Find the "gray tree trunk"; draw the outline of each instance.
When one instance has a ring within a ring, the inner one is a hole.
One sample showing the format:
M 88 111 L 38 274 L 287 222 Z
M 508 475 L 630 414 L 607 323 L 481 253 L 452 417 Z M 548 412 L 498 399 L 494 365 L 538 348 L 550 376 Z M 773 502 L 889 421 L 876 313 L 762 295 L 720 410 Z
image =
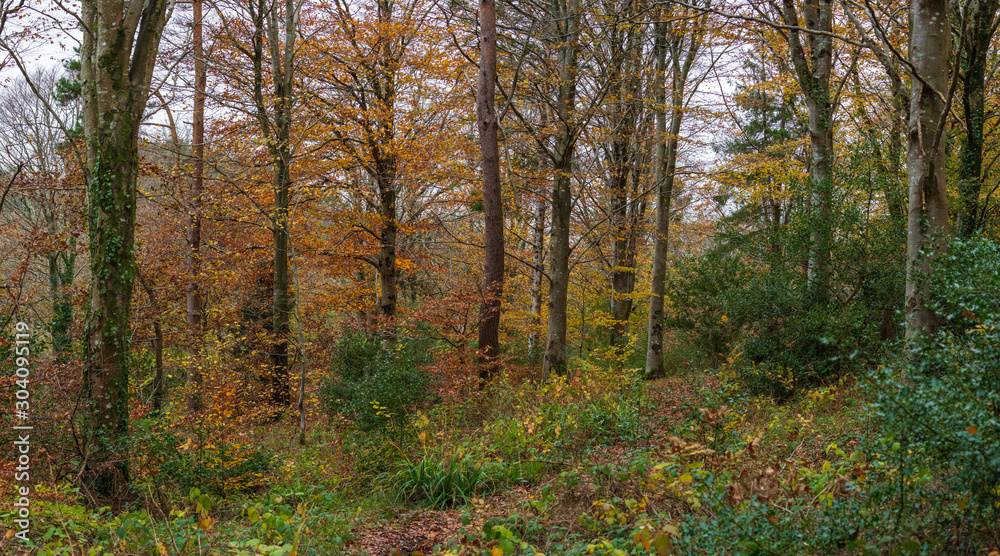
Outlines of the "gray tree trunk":
M 656 52 L 656 77 L 655 92 L 658 109 L 657 120 L 657 145 L 654 157 L 654 182 L 657 194 L 657 208 L 652 267 L 651 295 L 649 304 L 647 352 L 645 374 L 648 379 L 663 375 L 664 300 L 671 203 L 673 194 L 678 142 L 684 113 L 685 87 L 692 66 L 697 56 L 704 30 L 697 24 L 684 35 L 669 36 L 670 23 L 660 21 L 655 28 L 654 48 Z M 670 126 L 668 132 L 666 106 L 666 65 L 668 53 L 671 61 L 671 91 Z
M 162 30 L 168 17 L 166 0 L 131 1 L 87 0 L 81 6 L 81 20 L 88 30 L 84 35 L 81 53 L 81 70 L 86 158 L 85 176 L 88 193 L 88 223 L 91 282 L 90 300 L 84 323 L 84 358 L 85 474 L 86 484 L 98 495 L 112 497 L 122 493 L 129 483 L 128 459 L 121 440 L 128 433 L 129 329 L 132 291 L 135 277 L 134 240 L 138 167 L 138 132 L 148 97 Z
M 811 234 L 807 273 L 809 288 L 807 297 L 811 303 L 820 303 L 826 300 L 829 286 L 829 263 L 831 240 L 830 212 L 833 192 L 832 174 L 834 153 L 833 124 L 834 107 L 831 98 L 830 89 L 833 61 L 833 38 L 822 33 L 832 33 L 833 13 L 833 0 L 821 0 L 803 3 L 804 22 L 800 22 L 794 0 L 784 0 L 781 15 L 784 24 L 791 27 L 785 34 L 797 80 L 806 100 L 811 152 L 810 185 Z M 805 51 L 798 28 L 802 24 L 805 28 L 809 53 Z
M 272 168 L 273 205 L 270 220 L 273 244 L 272 344 L 270 350 L 271 365 L 262 376 L 266 389 L 266 397 L 272 411 L 283 412 L 291 401 L 288 361 L 288 347 L 290 336 L 290 319 L 294 302 L 290 294 L 289 267 L 289 241 L 290 227 L 289 214 L 292 198 L 291 166 L 293 157 L 290 141 L 293 111 L 296 100 L 293 89 L 295 42 L 298 25 L 298 7 L 294 0 L 285 0 L 282 10 L 275 1 L 251 0 L 247 5 L 254 24 L 254 32 L 252 36 L 253 94 L 257 120 L 263 136 L 267 139 Z M 273 95 L 265 99 L 263 89 L 266 79 L 263 67 L 266 60 L 270 65 L 270 79 L 273 85 Z
M 560 40 L 557 45 L 559 74 L 557 112 L 559 122 L 553 161 L 554 172 L 552 201 L 553 205 L 550 246 L 550 284 L 548 302 L 547 338 L 543 367 L 547 371 L 565 375 L 567 368 L 567 309 L 569 278 L 569 260 L 570 252 L 569 239 L 572 202 L 571 182 L 577 129 L 574 112 L 577 89 L 577 64 L 581 19 L 582 15 L 580 0 L 553 0 L 552 7 Z
M 946 16 L 948 5 L 945 0 L 910 0 L 911 31 L 909 56 L 913 69 L 909 127 L 908 174 L 909 194 L 907 228 L 907 256 L 905 306 L 907 320 L 906 337 L 911 338 L 914 334 L 933 331 L 940 323 L 940 317 L 927 307 L 929 263 L 932 258 L 944 252 L 948 225 L 945 137 L 943 130 L 946 104 L 943 96 L 948 91 L 949 61 L 951 52 L 950 23 Z
M 573 207 L 572 179 L 573 175 L 573 156 L 576 145 L 577 127 L 575 123 L 577 57 L 580 47 L 580 0 L 553 0 L 552 7 L 560 39 L 557 46 L 559 70 L 559 94 L 556 107 L 559 122 L 553 161 L 554 176 L 552 191 L 552 226 L 549 247 L 551 254 L 549 269 L 548 332 L 545 343 L 544 370 L 566 375 L 566 314 L 569 291 L 569 241 L 570 213 Z
M 641 44 L 642 35 L 634 9 L 634 2 L 627 0 L 622 7 L 613 2 L 606 4 L 608 10 L 614 13 L 614 22 L 610 34 L 607 78 L 614 93 L 608 124 L 612 134 L 607 146 L 608 184 L 611 200 L 610 223 L 614 231 L 614 239 L 611 264 L 611 314 L 614 321 L 610 332 L 609 343 L 621 357 L 629 343 L 629 320 L 633 310 L 638 237 L 645 204 L 641 199 L 641 186 L 635 181 L 643 175 L 638 169 L 642 149 L 646 146 L 645 138 L 638 128 L 642 112 L 641 72 L 643 62 Z

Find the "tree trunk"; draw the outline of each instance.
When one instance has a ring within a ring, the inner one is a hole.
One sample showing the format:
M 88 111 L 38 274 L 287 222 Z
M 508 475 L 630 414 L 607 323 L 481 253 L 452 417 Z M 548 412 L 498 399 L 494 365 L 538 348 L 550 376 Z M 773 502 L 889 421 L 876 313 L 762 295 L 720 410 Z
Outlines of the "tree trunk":
M 983 184 L 982 177 L 984 139 L 986 79 L 989 47 L 996 28 L 995 18 L 1000 5 L 996 0 L 981 0 L 965 4 L 970 22 L 960 53 L 959 62 L 963 88 L 964 131 L 959 161 L 958 186 L 961 203 L 959 214 L 958 231 L 965 238 L 971 238 L 982 225 L 981 217 L 980 196 Z
M 560 39 L 557 49 L 559 70 L 557 109 L 560 122 L 553 162 L 554 176 L 552 201 L 553 205 L 550 246 L 551 257 L 546 350 L 543 367 L 547 371 L 565 375 L 567 368 L 567 311 L 570 249 L 569 245 L 570 217 L 572 205 L 571 181 L 576 132 L 574 109 L 576 99 L 577 77 L 577 62 L 581 17 L 580 0 L 556 0 L 553 4 L 553 11 L 556 16 Z
M 539 357 L 539 332 L 541 328 L 542 294 L 542 281 L 544 276 L 545 258 L 545 220 L 549 200 L 543 188 L 539 189 L 535 210 L 533 232 L 532 261 L 532 267 L 530 287 L 531 291 L 531 327 L 527 338 L 529 357 L 532 361 L 537 361 Z M 540 175 L 544 165 L 540 159 L 538 166 Z
M 666 170 L 668 157 L 668 147 L 665 76 L 666 72 L 667 46 L 666 42 L 669 25 L 665 22 L 657 22 L 654 27 L 654 38 L 655 74 L 654 88 L 656 117 L 656 144 L 653 162 L 653 181 L 656 194 L 657 206 L 652 266 L 651 289 L 647 331 L 648 335 L 645 376 L 654 377 L 663 375 L 663 336 L 665 283 L 670 209 L 673 181 Z
M 381 283 L 380 298 L 381 315 L 383 320 L 382 333 L 383 340 L 390 342 L 395 341 L 396 335 L 395 323 L 397 312 L 397 273 L 398 275 L 396 252 L 398 225 L 396 217 L 396 202 L 397 196 L 395 179 L 388 177 L 378 181 L 380 203 L 379 208 L 382 223 L 380 233 L 381 244 L 378 262 L 379 279 Z
M 189 346 L 191 359 L 187 372 L 187 386 L 186 403 L 188 411 L 192 413 L 200 411 L 202 407 L 202 389 L 201 354 L 202 342 L 201 325 L 202 319 L 200 285 L 201 256 L 200 252 L 202 219 L 201 211 L 204 170 L 204 125 L 205 89 L 207 80 L 203 44 L 202 9 L 203 0 L 193 0 L 193 30 L 194 90 L 192 132 L 193 170 L 189 200 L 189 219 L 188 223 L 186 261 L 188 280 L 186 288 L 186 320 L 189 337 Z
M 73 321 L 73 306 L 71 297 L 68 291 L 72 284 L 74 277 L 76 254 L 73 250 L 76 241 L 70 237 L 70 250 L 54 252 L 48 255 L 50 291 L 53 305 L 52 332 L 53 351 L 58 362 L 67 362 L 71 353 L 72 340 L 69 334 L 69 329 Z
M 89 31 L 84 34 L 81 56 L 81 76 L 87 159 L 85 174 L 88 196 L 88 225 L 91 280 L 91 295 L 84 326 L 84 395 L 86 483 L 97 495 L 112 497 L 123 493 L 129 483 L 129 466 L 122 439 L 128 432 L 129 338 L 131 298 L 135 274 L 134 243 L 139 127 L 148 96 L 161 34 L 167 18 L 165 0 L 131 1 L 125 4 L 104 0 L 93 0 L 82 4 L 81 20 Z
M 943 130 L 945 114 L 945 102 L 942 96 L 948 89 L 949 63 L 951 46 L 949 20 L 946 16 L 948 4 L 945 0 L 911 0 L 910 7 L 911 28 L 909 57 L 914 70 L 919 78 L 913 78 L 910 110 L 908 164 L 909 197 L 907 227 L 906 311 L 907 321 L 906 337 L 910 340 L 916 333 L 931 332 L 941 323 L 940 317 L 927 307 L 929 263 L 932 258 L 944 252 L 948 224 L 945 137 Z
M 262 378 L 267 390 L 266 395 L 271 410 L 280 413 L 286 409 L 291 400 L 288 361 L 288 348 L 290 332 L 290 318 L 294 302 L 289 291 L 289 260 L 290 210 L 292 198 L 291 167 L 293 156 L 290 140 L 295 100 L 293 88 L 294 57 L 298 23 L 298 15 L 294 0 L 285 0 L 283 12 L 276 1 L 269 5 L 263 0 L 249 1 L 247 5 L 254 23 L 254 32 L 252 36 L 253 92 L 257 120 L 262 134 L 267 140 L 271 158 L 272 172 L 273 207 L 270 216 L 274 250 L 273 257 L 272 333 L 273 339 L 270 351 L 271 365 Z M 263 86 L 265 81 L 263 69 L 265 47 L 268 51 L 274 92 L 270 99 L 264 99 Z M 279 36 L 283 29 L 284 37 Z
M 649 379 L 663 375 L 664 298 L 671 203 L 673 193 L 679 135 L 682 123 L 686 81 L 698 52 L 703 31 L 698 25 L 689 31 L 687 47 L 683 52 L 681 47 L 685 37 L 676 34 L 668 39 L 669 23 L 658 23 L 655 29 L 654 48 L 656 52 L 656 76 L 655 93 L 658 107 L 657 122 L 657 148 L 654 158 L 654 181 L 657 193 L 657 209 L 648 328 L 647 358 L 644 375 Z M 666 62 L 668 50 L 671 58 L 671 108 L 669 133 L 666 127 Z
M 499 354 L 499 332 L 501 301 L 504 279 L 504 239 L 501 189 L 499 169 L 498 122 L 495 107 L 496 58 L 497 54 L 496 13 L 494 0 L 480 0 L 480 68 L 476 107 L 479 132 L 483 178 L 484 230 L 484 300 L 481 306 L 479 329 L 480 366 L 479 371 L 480 379 L 485 381 L 493 378 L 497 370 L 496 358 Z
M 293 307 L 293 301 L 289 289 L 289 237 L 290 229 L 288 217 L 291 198 L 291 181 L 286 157 L 286 153 L 277 160 L 274 179 L 275 195 L 274 203 L 275 219 L 272 228 L 274 251 L 273 325 L 274 340 L 271 350 L 272 369 L 267 377 L 269 397 L 268 398 L 273 410 L 282 411 L 290 404 L 289 359 L 288 348 L 290 333 L 290 317 Z
M 629 320 L 634 307 L 633 293 L 635 284 L 637 236 L 638 186 L 628 178 L 637 178 L 640 174 L 634 171 L 643 143 L 637 128 L 641 106 L 639 33 L 635 26 L 625 22 L 634 18 L 631 1 L 615 15 L 620 20 L 615 27 L 625 27 L 620 32 L 612 31 L 614 39 L 610 46 L 613 51 L 609 79 L 617 90 L 613 112 L 609 122 L 613 133 L 610 147 L 608 188 L 611 193 L 611 224 L 614 230 L 611 277 L 612 294 L 611 311 L 613 322 L 609 342 L 618 357 L 623 357 L 629 342 Z
M 809 303 L 821 303 L 826 300 L 829 286 L 829 256 L 832 228 L 830 222 L 830 212 L 833 194 L 832 170 L 834 153 L 833 124 L 834 107 L 830 95 L 830 83 L 833 61 L 833 40 L 828 34 L 832 33 L 833 11 L 833 0 L 819 0 L 815 3 L 806 2 L 803 6 L 804 24 L 805 29 L 827 34 L 807 33 L 808 53 L 804 50 L 798 28 L 800 24 L 794 0 L 784 0 L 781 14 L 784 24 L 791 27 L 785 35 L 798 83 L 804 94 L 808 112 L 811 153 L 810 178 L 811 242 L 807 266 L 808 290 L 806 296 Z

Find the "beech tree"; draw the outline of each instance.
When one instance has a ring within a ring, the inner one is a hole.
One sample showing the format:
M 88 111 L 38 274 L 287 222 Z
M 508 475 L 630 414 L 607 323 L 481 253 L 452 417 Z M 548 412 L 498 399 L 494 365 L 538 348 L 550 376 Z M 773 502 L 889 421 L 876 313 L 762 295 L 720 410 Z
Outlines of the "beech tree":
M 121 492 L 129 482 L 128 460 L 120 441 L 128 432 L 129 404 L 129 327 L 132 291 L 135 278 L 134 241 L 136 206 L 136 183 L 139 170 L 138 135 L 148 97 L 161 35 L 169 16 L 167 0 L 85 0 L 82 4 L 80 22 L 83 28 L 81 67 L 84 136 L 86 143 L 85 177 L 88 196 L 88 221 L 91 292 L 84 325 L 85 469 L 87 484 L 98 494 L 108 496 Z
M 657 113 L 656 132 L 656 147 L 653 164 L 657 207 L 652 269 L 651 293 L 649 305 L 647 353 L 645 377 L 659 377 L 663 372 L 664 282 L 666 278 L 666 262 L 669 237 L 671 203 L 674 193 L 677 152 L 685 105 L 688 98 L 688 79 L 699 52 L 705 32 L 704 17 L 690 20 L 668 12 L 661 12 L 654 28 L 654 46 L 655 68 L 654 101 Z M 667 81 L 668 75 L 670 95 L 667 105 Z
M 294 113 L 299 100 L 295 87 L 296 53 L 301 2 L 294 0 L 248 0 L 233 5 L 234 11 L 222 20 L 223 39 L 231 49 L 245 57 L 251 68 L 248 73 L 233 60 L 218 60 L 213 68 L 235 86 L 226 103 L 253 118 L 260 136 L 264 139 L 269 164 L 271 197 L 270 206 L 256 205 L 265 218 L 271 235 L 273 250 L 273 283 L 271 312 L 273 341 L 270 348 L 270 367 L 262 376 L 267 386 L 267 398 L 274 411 L 281 411 L 290 403 L 289 360 L 290 321 L 294 303 L 290 290 L 290 256 L 291 212 L 293 197 L 292 165 L 297 153 L 293 139 Z M 237 14 L 246 17 L 245 22 L 232 17 Z
M 944 252 L 949 220 L 947 196 L 945 136 L 944 132 L 949 90 L 949 63 L 951 52 L 951 27 L 947 17 L 948 3 L 943 0 L 910 0 L 910 38 L 909 61 L 911 65 L 911 89 L 908 130 L 909 147 L 907 159 L 908 177 L 907 257 L 905 299 L 908 338 L 919 332 L 932 332 L 942 321 L 926 304 L 930 292 L 927 282 L 931 259 Z
M 595 49 L 600 57 L 602 73 L 598 78 L 608 80 L 610 89 L 606 105 L 606 140 L 600 147 L 603 152 L 607 188 L 610 204 L 608 212 L 613 244 L 609 263 L 612 289 L 611 314 L 614 321 L 610 332 L 609 343 L 620 357 L 629 343 L 629 320 L 633 311 L 638 243 L 642 234 L 647 204 L 646 184 L 649 165 L 649 116 L 655 112 L 644 109 L 643 70 L 647 59 L 644 47 L 645 23 L 639 16 L 641 6 L 633 0 L 603 2 L 611 21 L 604 43 Z
M 200 367 L 202 363 L 198 355 L 201 349 L 202 301 L 200 284 L 202 229 L 202 198 L 204 186 L 205 154 L 205 106 L 207 77 L 203 35 L 203 0 L 193 0 L 192 43 L 192 53 L 194 69 L 194 90 L 192 122 L 192 150 L 193 164 L 188 201 L 188 225 L 186 233 L 186 266 L 188 274 L 188 282 L 186 286 L 186 319 L 192 355 L 187 374 L 188 385 L 187 408 L 191 413 L 202 409 L 201 391 L 203 379 Z

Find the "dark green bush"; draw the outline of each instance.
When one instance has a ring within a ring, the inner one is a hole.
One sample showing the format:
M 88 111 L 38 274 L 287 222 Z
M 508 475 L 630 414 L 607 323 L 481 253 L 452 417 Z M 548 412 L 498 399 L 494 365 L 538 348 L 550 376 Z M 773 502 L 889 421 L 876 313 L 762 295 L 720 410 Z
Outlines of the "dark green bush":
M 353 421 L 357 428 L 364 431 L 383 429 L 404 424 L 408 413 L 416 406 L 426 401 L 429 396 L 430 375 L 422 368 L 427 354 L 419 354 L 414 346 L 406 344 L 383 350 L 380 342 L 358 335 L 347 335 L 338 343 L 332 362 L 332 376 L 321 385 L 320 394 L 321 403 L 329 415 L 334 416 L 339 414 Z
M 874 381 L 877 411 L 894 437 L 929 456 L 942 479 L 956 491 L 969 518 L 977 519 L 998 535 L 1000 496 L 1000 245 L 981 238 L 968 241 L 956 240 L 949 245 L 947 253 L 931 263 L 930 298 L 928 306 L 944 319 L 945 324 L 936 334 L 920 333 L 912 342 L 909 355 L 902 363 L 880 373 Z
M 803 388 L 828 383 L 846 374 L 860 372 L 878 362 L 886 346 L 899 335 L 898 314 L 903 292 L 901 251 L 896 226 L 890 222 L 872 223 L 857 211 L 845 209 L 831 216 L 838 238 L 830 253 L 830 284 L 818 294 L 807 280 L 803 262 L 808 258 L 810 225 L 808 215 L 790 215 L 790 223 L 777 228 L 747 232 L 748 213 L 740 212 L 721 223 L 716 247 L 702 256 L 677 263 L 676 276 L 667 283 L 668 326 L 687 331 L 718 366 L 730 357 L 737 379 L 750 393 L 785 398 Z

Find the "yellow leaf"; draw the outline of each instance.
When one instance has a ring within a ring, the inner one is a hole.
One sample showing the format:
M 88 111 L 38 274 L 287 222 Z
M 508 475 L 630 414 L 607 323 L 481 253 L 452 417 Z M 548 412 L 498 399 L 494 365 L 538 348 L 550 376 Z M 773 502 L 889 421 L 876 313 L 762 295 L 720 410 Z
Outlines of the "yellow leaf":
M 5 540 L 9 540 L 13 537 L 15 533 L 13 529 L 8 529 L 5 535 Z
M 497 546 L 493 546 L 491 549 L 491 555 L 494 556 L 503 556 L 504 553 L 502 549 L 501 549 Z
M 669 535 L 665 534 L 659 534 L 654 540 L 652 544 L 659 556 L 670 556 L 673 552 L 673 547 Z
M 686 473 L 679 477 L 680 481 L 685 484 L 689 484 L 693 481 L 693 477 L 691 473 Z

